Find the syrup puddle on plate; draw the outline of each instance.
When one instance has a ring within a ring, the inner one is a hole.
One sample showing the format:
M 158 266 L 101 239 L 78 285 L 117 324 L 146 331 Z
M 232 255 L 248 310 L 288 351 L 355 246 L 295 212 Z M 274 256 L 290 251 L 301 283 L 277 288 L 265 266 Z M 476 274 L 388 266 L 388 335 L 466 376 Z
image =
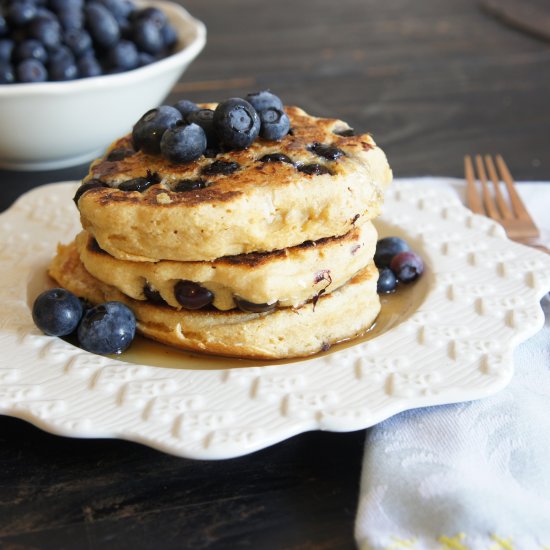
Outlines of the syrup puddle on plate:
M 381 312 L 369 330 L 357 338 L 336 344 L 326 352 L 302 358 L 270 361 L 266 360 L 255 360 L 232 358 L 181 351 L 139 336 L 135 339 L 130 348 L 120 356 L 113 356 L 117 360 L 130 363 L 176 369 L 197 370 L 214 370 L 286 364 L 310 359 L 322 355 L 336 353 L 340 350 L 374 338 L 398 325 L 406 319 L 418 308 L 426 293 L 427 281 L 428 277 L 426 273 L 422 278 L 409 285 L 403 285 L 394 293 L 380 296 L 381 302 Z

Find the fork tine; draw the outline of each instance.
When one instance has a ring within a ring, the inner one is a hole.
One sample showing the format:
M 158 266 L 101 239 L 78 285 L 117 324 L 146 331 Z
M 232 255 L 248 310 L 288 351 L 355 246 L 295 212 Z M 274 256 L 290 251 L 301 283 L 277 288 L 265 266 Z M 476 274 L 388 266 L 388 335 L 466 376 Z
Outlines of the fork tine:
M 498 205 L 502 218 L 506 220 L 511 219 L 513 215 L 506 202 L 502 194 L 500 187 L 500 183 L 495 167 L 492 157 L 489 155 L 485 155 L 485 162 L 490 179 L 492 180 L 495 193 L 496 201 Z
M 464 166 L 467 185 L 466 193 L 467 203 L 469 207 L 474 213 L 483 215 L 485 214 L 478 192 L 476 188 L 473 167 L 471 157 L 467 154 L 464 158 Z
M 514 181 L 502 156 L 499 153 L 496 157 L 496 162 L 503 180 L 507 188 L 515 215 L 520 219 L 526 220 L 535 225 L 518 194 L 514 185 Z
M 489 191 L 485 169 L 481 155 L 476 155 L 475 159 L 477 168 L 478 176 L 482 186 L 482 191 L 484 203 L 487 212 L 489 217 L 496 220 L 500 220 L 501 218 L 497 209 L 494 201 Z

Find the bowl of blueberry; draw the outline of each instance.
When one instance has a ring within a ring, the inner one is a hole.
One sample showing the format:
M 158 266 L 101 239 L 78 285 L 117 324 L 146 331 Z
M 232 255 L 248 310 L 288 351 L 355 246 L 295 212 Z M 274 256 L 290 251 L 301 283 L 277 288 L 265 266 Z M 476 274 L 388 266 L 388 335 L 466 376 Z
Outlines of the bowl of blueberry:
M 137 118 L 144 112 L 162 102 L 188 66 L 204 47 L 206 40 L 206 27 L 176 3 L 160 0 L 151 1 L 135 0 L 0 0 L 0 118 L 3 122 L 0 137 L 0 168 L 26 170 L 56 169 L 85 163 L 100 155 L 107 145 L 118 136 L 129 131 Z

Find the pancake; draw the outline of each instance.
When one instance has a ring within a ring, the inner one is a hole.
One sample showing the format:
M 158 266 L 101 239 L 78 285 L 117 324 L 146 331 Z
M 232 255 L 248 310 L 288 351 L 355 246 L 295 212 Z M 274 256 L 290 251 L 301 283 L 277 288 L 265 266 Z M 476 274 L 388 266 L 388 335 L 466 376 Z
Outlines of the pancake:
M 376 290 L 378 273 L 374 265 L 370 264 L 343 287 L 299 308 L 281 308 L 269 313 L 244 313 L 237 310 L 225 311 L 178 311 L 172 308 L 131 299 L 113 287 L 103 283 L 88 273 L 80 260 L 75 242 L 68 245 L 59 245 L 57 254 L 50 266 L 49 273 L 62 287 L 95 304 L 116 300 L 123 302 L 133 310 L 137 319 L 139 332 L 145 336 L 181 349 L 244 358 L 274 359 L 305 356 L 327 349 L 334 343 L 354 337 L 366 331 L 373 323 L 380 309 L 380 303 Z
M 237 307 L 235 298 L 256 304 L 276 304 L 282 307 L 296 307 L 311 299 L 323 289 L 328 293 L 336 290 L 372 261 L 378 234 L 370 221 L 356 226 L 344 236 L 306 242 L 294 247 L 269 253 L 252 253 L 244 255 L 224 257 L 210 262 L 180 262 L 164 260 L 153 263 L 118 260 L 100 249 L 92 236 L 86 232 L 80 233 L 76 239 L 79 255 L 87 271 L 102 282 L 115 287 L 128 296 L 137 300 L 146 300 L 146 289 L 159 292 L 164 301 L 174 308 L 182 309 L 174 294 L 174 286 L 179 280 L 194 281 L 214 293 L 213 306 L 220 310 L 227 310 Z
M 78 199 L 82 225 L 97 241 L 102 249 L 120 260 L 145 261 L 167 260 L 182 261 L 209 261 L 220 257 L 285 249 L 308 241 L 347 234 L 357 220 L 370 220 L 379 214 L 385 189 L 393 177 L 384 153 L 368 134 L 349 136 L 349 126 L 338 120 L 312 117 L 297 107 L 287 107 L 292 132 L 279 142 L 258 139 L 246 150 L 221 152 L 213 158 L 202 156 L 195 162 L 175 164 L 160 156 L 133 151 L 131 135 L 114 141 L 104 157 L 94 162 L 84 183 L 97 179 L 108 186 L 91 188 Z M 117 185 L 138 177 L 148 178 L 155 183 L 142 192 L 119 190 Z M 185 191 L 175 191 L 175 186 L 184 180 L 199 182 L 202 187 Z M 285 154 L 292 162 L 267 162 L 260 159 L 273 154 Z M 226 173 L 212 173 L 221 166 Z

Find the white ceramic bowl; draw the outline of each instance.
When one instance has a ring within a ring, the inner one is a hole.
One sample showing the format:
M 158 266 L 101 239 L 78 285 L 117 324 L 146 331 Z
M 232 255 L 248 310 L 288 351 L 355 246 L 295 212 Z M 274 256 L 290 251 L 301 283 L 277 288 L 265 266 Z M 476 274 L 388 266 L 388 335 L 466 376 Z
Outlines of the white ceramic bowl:
M 203 24 L 178 5 L 170 2 L 155 0 L 154 5 L 164 11 L 177 31 L 179 38 L 178 47 L 174 54 L 150 65 L 123 73 L 63 82 L 49 82 L 0 85 L 0 167 L 21 170 L 41 170 L 61 168 L 87 162 L 100 154 L 115 138 L 128 132 L 143 113 L 161 103 L 190 63 L 201 51 L 206 41 L 206 30 Z M 140 7 L 148 3 L 136 2 Z

